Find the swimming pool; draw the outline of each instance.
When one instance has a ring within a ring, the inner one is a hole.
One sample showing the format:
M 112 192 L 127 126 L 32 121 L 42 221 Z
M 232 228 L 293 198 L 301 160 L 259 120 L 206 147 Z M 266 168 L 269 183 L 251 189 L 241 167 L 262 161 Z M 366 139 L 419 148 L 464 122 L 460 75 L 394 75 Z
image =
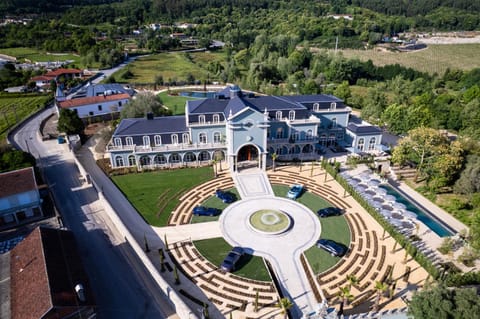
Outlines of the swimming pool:
M 401 203 L 405 205 L 407 209 L 417 214 L 417 219 L 423 223 L 435 233 L 441 237 L 445 237 L 454 235 L 454 232 L 448 228 L 440 221 L 436 219 L 430 215 L 422 209 L 412 203 L 400 193 L 391 186 L 383 184 L 378 187 L 385 189 L 388 194 L 395 196 L 397 202 Z
M 206 91 L 186 91 L 178 93 L 181 96 L 197 98 L 215 98 L 216 94 L 216 92 L 210 91 L 204 92 Z

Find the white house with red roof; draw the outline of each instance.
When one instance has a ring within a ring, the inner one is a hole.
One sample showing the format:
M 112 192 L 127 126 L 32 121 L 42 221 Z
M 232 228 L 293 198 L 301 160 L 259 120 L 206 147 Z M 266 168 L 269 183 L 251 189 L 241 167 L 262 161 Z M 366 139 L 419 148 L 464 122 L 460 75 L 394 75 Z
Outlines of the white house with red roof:
M 33 167 L 29 167 L 23 169 L 2 173 L 0 173 L 0 227 L 6 227 L 21 224 L 30 219 L 37 218 L 43 216 L 41 208 L 41 200 L 35 177 Z
M 105 92 L 105 94 L 98 96 L 93 96 L 64 100 L 58 100 L 57 98 L 56 105 L 57 112 L 59 115 L 60 109 L 70 109 L 75 111 L 81 119 L 109 116 L 109 117 L 117 115 L 129 101 L 131 97 L 128 93 L 111 93 L 109 94 Z
M 62 76 L 68 79 L 77 78 L 83 78 L 83 71 L 78 69 L 72 69 L 60 68 L 53 71 L 48 72 L 43 75 L 33 77 L 29 80 L 32 82 L 35 82 L 37 87 L 42 88 L 47 87 L 45 86 L 50 86 L 51 81 L 56 81 Z

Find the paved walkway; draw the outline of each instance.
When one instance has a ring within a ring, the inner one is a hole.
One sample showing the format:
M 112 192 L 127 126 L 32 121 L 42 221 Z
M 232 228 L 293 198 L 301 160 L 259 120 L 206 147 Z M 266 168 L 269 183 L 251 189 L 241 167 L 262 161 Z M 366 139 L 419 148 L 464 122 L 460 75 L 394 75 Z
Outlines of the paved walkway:
M 244 172 L 238 173 L 234 173 L 232 176 L 238 191 L 242 199 L 252 198 L 269 197 L 273 197 L 274 195 L 273 191 L 267 177 L 266 173 L 258 169 L 251 169 Z
M 227 207 L 223 212 L 220 218 L 220 223 L 224 238 L 233 246 L 245 247 L 250 254 L 266 258 L 271 264 L 274 269 L 283 294 L 289 297 L 296 304 L 291 311 L 294 318 L 301 318 L 303 313 L 309 313 L 319 308 L 307 277 L 301 265 L 300 256 L 305 250 L 314 245 L 320 236 L 320 223 L 317 217 L 306 207 L 292 200 L 276 197 L 266 197 L 241 200 Z M 289 216 L 292 223 L 291 227 L 284 232 L 274 235 L 262 233 L 254 229 L 249 222 L 251 214 L 262 209 L 278 209 Z

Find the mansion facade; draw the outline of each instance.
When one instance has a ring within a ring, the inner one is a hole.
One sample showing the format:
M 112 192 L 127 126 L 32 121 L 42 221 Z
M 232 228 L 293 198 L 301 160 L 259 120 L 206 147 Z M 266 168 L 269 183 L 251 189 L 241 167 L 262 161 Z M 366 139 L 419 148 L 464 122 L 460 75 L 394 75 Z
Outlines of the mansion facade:
M 116 129 L 107 148 L 110 158 L 112 168 L 129 167 L 136 166 L 140 169 L 148 168 L 198 165 L 216 160 L 226 160 L 233 171 L 237 170 L 244 163 L 254 163 L 261 169 L 266 170 L 267 160 L 273 153 L 277 153 L 277 160 L 316 160 L 328 148 L 346 147 L 354 153 L 378 150 L 381 142 L 381 130 L 366 123 L 354 123 L 349 121 L 351 110 L 343 101 L 332 95 L 260 96 L 243 93 L 238 86 L 230 86 L 216 94 L 214 98 L 186 101 L 185 115 L 177 116 L 136 118 L 124 119 Z

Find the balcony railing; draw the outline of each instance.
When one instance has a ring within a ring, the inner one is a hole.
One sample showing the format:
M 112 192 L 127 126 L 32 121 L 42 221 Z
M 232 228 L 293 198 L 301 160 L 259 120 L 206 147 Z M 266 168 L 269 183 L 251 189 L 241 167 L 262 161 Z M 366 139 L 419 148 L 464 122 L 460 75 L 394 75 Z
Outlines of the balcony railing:
M 312 137 L 300 139 L 292 140 L 294 139 L 284 138 L 280 139 L 272 138 L 268 139 L 268 144 L 287 144 L 306 143 L 314 143 L 318 142 L 319 138 L 315 136 L 312 136 Z
M 132 145 L 116 146 L 111 144 L 107 146 L 107 151 L 132 151 L 136 153 L 150 153 L 154 152 L 177 151 L 200 150 L 216 148 L 222 148 L 226 147 L 226 143 L 220 143 L 203 143 L 181 144 L 173 144 L 153 146 L 136 145 Z

